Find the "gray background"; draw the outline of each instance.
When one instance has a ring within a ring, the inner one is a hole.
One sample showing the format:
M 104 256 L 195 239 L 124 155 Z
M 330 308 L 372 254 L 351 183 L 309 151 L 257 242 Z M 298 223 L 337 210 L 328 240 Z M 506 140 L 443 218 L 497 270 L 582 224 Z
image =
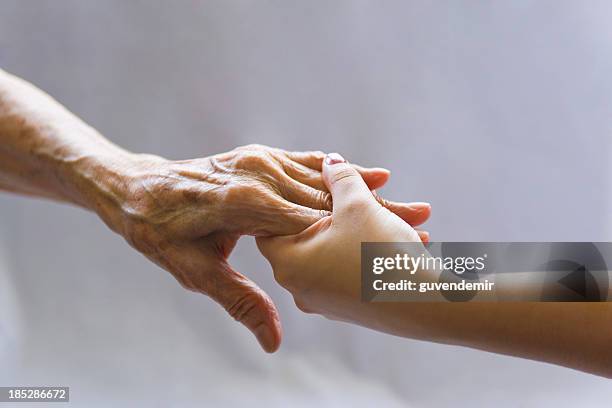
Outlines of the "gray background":
M 178 158 L 209 155 L 253 142 L 293 149 L 340 151 L 351 161 L 390 168 L 394 174 L 384 194 L 391 199 L 431 201 L 435 212 L 428 226 L 435 240 L 612 240 L 610 145 L 612 86 L 612 3 L 604 1 L 140 1 L 43 1 L 1 0 L 0 5 L 0 66 L 41 86 L 112 140 L 131 150 Z M 277 355 L 264 355 L 250 334 L 205 297 L 183 291 L 173 278 L 133 251 L 91 214 L 64 205 L 0 195 L 0 232 L 3 256 L 0 279 L 0 385 L 70 385 L 72 406 L 189 406 L 249 404 L 256 406 L 370 404 L 376 401 L 417 406 L 538 406 L 607 405 L 612 395 L 609 381 L 562 368 L 458 348 L 399 339 L 299 313 L 288 294 L 274 283 L 267 263 L 258 255 L 251 239 L 242 239 L 232 262 L 266 289 L 279 305 L 286 341 Z

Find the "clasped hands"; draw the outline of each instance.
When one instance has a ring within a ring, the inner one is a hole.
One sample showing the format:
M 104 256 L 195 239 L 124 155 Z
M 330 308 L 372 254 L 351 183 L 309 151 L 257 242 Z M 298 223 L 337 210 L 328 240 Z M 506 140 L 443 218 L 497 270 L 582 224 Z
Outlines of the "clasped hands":
M 258 145 L 250 145 L 203 159 L 171 161 L 156 156 L 140 155 L 129 165 L 129 176 L 122 181 L 125 200 L 121 200 L 119 215 L 103 216 L 106 222 L 136 249 L 172 274 L 184 288 L 205 294 L 219 303 L 234 318 L 253 332 L 264 350 L 272 353 L 280 346 L 282 333 L 278 312 L 270 297 L 251 280 L 232 268 L 227 260 L 240 235 L 255 235 L 260 250 L 271 264 L 277 281 L 292 293 L 297 306 L 303 311 L 314 312 L 336 319 L 351 320 L 359 299 L 359 277 L 360 241 L 427 241 L 428 233 L 411 228 L 426 221 L 430 214 L 430 206 L 424 203 L 396 203 L 381 198 L 373 191 L 388 182 L 389 171 L 378 168 L 368 169 L 348 164 L 337 154 L 326 155 L 320 152 L 290 152 Z

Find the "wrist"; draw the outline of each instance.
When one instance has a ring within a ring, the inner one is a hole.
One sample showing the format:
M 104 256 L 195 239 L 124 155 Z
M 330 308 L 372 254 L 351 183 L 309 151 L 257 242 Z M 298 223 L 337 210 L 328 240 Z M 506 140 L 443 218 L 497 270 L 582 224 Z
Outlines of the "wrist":
M 68 165 L 66 173 L 69 180 L 68 184 L 72 186 L 72 201 L 86 209 L 94 212 L 114 231 L 123 235 L 126 216 L 130 213 L 132 192 L 137 181 L 153 166 L 158 166 L 167 160 L 157 156 L 131 153 L 109 143 L 109 146 L 98 146 L 94 154 L 86 154 Z

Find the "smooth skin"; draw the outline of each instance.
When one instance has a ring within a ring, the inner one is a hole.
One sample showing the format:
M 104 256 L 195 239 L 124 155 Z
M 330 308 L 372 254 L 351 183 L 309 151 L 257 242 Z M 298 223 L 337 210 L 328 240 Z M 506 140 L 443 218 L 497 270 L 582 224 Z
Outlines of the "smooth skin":
M 296 305 L 305 312 L 319 314 L 331 319 L 344 321 L 403 337 L 463 346 L 552 363 L 612 378 L 612 305 L 608 303 L 553 303 L 483 302 L 465 303 L 431 302 L 424 303 L 412 302 L 362 302 L 360 295 L 360 242 L 419 242 L 419 235 L 413 228 L 377 202 L 357 172 L 337 154 L 330 154 L 324 162 L 323 179 L 333 197 L 333 213 L 300 233 L 292 236 L 257 238 L 258 247 L 271 264 L 277 281 L 293 295 Z
M 245 325 L 254 333 L 264 350 L 271 352 L 279 347 L 282 333 L 277 311 L 271 299 L 252 281 L 232 268 L 226 261 L 240 235 L 262 236 L 296 234 L 328 215 L 331 208 L 331 198 L 321 176 L 323 152 L 290 152 L 258 145 L 245 146 L 225 153 L 203 158 L 175 161 L 152 155 L 134 154 L 114 145 L 44 92 L 23 80 L 0 70 L 0 189 L 26 195 L 48 198 L 76 205 L 96 213 L 114 231 L 145 256 L 171 273 L 185 288 L 206 294 L 223 306 L 231 316 Z M 429 206 L 419 203 L 395 203 L 377 199 L 406 222 L 416 225 L 429 216 Z M 390 173 L 383 169 L 355 168 L 371 190 L 384 185 Z

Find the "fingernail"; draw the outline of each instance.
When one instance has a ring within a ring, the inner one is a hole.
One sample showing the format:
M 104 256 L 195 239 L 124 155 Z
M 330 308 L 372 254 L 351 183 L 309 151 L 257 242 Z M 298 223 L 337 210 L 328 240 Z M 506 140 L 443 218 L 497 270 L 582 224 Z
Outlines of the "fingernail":
M 325 163 L 329 165 L 332 165 L 340 163 L 345 163 L 346 161 L 340 154 L 336 153 L 330 153 L 326 155 L 325 159 Z
M 418 231 L 418 234 L 421 240 L 425 243 L 429 242 L 430 238 L 430 234 L 426 231 Z

